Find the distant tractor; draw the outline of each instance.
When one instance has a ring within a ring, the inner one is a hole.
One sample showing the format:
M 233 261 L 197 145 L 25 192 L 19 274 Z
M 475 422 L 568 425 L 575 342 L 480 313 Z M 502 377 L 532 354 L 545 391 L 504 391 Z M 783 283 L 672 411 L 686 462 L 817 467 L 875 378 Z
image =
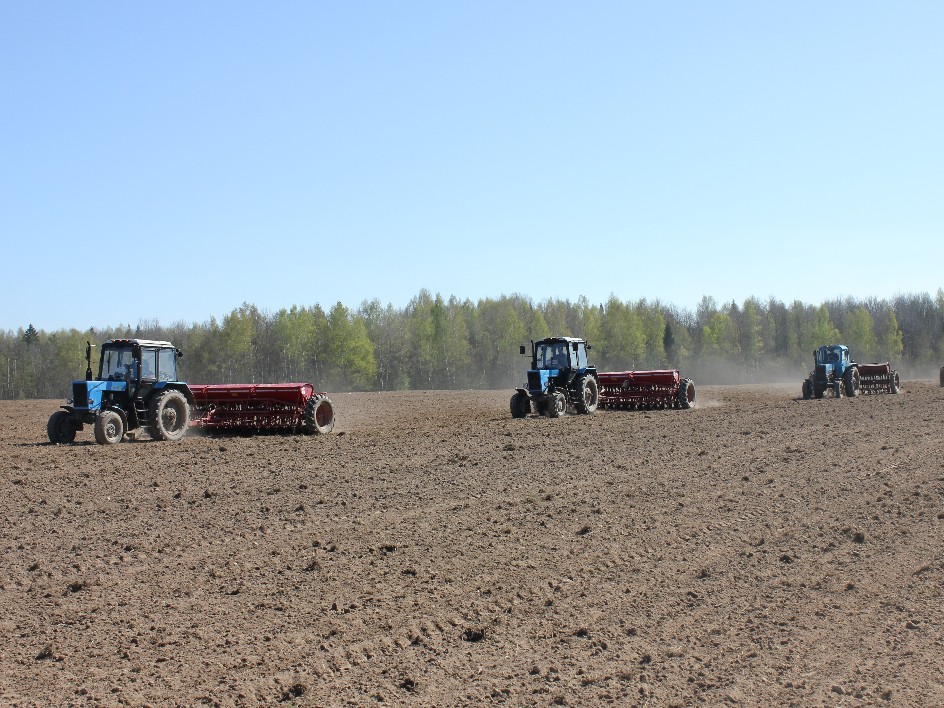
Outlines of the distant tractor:
M 888 363 L 859 364 L 851 360 L 849 349 L 844 345 L 835 344 L 820 346 L 814 353 L 814 368 L 809 377 L 802 384 L 803 399 L 822 398 L 830 391 L 834 397 L 839 398 L 844 395 L 853 397 L 861 393 L 898 393 L 900 385 L 898 373 L 892 369 Z
M 597 409 L 599 398 L 599 384 L 596 367 L 588 364 L 588 351 L 592 347 L 582 339 L 569 337 L 554 337 L 531 343 L 531 367 L 527 374 L 527 386 L 517 389 L 510 402 L 511 415 L 516 418 L 523 418 L 531 412 L 555 418 L 572 411 L 583 414 L 591 414 Z M 522 355 L 528 354 L 526 346 L 521 344 L 520 351 Z
M 93 346 L 89 341 L 86 348 L 86 379 L 72 382 L 73 397 L 62 409 L 52 414 L 47 425 L 48 438 L 53 443 L 71 443 L 84 425 L 92 425 L 96 441 L 100 444 L 116 444 L 127 434 L 133 435 L 141 429 L 146 429 L 154 439 L 178 441 L 186 434 L 194 399 L 188 385 L 177 378 L 177 360 L 183 354 L 169 342 L 139 339 L 112 339 L 102 344 L 97 377 L 93 377 L 91 366 L 91 351 Z

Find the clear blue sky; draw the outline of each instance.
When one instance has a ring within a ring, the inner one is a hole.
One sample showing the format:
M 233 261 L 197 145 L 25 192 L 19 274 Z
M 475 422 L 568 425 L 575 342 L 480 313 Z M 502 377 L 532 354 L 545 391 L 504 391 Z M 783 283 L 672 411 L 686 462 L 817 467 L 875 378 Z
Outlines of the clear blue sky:
M 703 294 L 724 301 L 773 296 L 787 302 L 937 292 L 944 279 L 944 2 L 922 2 L 458 2 L 23 2 L 0 0 L 0 228 L 4 266 L 0 286 L 0 329 L 104 326 L 146 320 L 199 322 L 224 315 L 245 301 L 271 312 L 293 305 L 356 305 L 369 298 L 403 307 L 421 288 L 473 300 L 518 292 L 534 298 L 656 299 L 693 310 Z

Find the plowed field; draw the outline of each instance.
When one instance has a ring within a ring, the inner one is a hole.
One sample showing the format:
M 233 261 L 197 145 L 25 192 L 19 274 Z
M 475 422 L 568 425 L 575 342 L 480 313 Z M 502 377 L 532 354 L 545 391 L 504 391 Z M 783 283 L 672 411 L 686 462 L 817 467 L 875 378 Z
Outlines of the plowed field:
M 427 392 L 333 395 L 338 423 L 330 436 L 188 437 L 178 444 L 143 440 L 99 447 L 87 428 L 73 445 L 48 445 L 44 425 L 60 401 L 0 402 L 0 705 L 483 705 L 944 705 L 944 391 L 931 381 L 905 381 L 900 394 L 803 401 L 796 386 L 700 387 L 694 410 L 600 411 L 593 416 L 511 419 L 507 392 Z

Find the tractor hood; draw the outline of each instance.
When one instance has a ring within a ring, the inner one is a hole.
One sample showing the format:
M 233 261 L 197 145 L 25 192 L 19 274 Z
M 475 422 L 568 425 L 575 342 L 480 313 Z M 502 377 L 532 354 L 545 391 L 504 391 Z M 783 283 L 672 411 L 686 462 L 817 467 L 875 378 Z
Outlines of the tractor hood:
M 124 381 L 77 380 L 72 383 L 73 396 L 72 405 L 75 410 L 100 410 L 104 391 L 110 391 L 122 392 L 127 390 L 128 383 Z
M 559 376 L 560 369 L 538 369 L 528 371 L 528 389 L 531 394 L 545 393 L 547 391 L 550 381 Z

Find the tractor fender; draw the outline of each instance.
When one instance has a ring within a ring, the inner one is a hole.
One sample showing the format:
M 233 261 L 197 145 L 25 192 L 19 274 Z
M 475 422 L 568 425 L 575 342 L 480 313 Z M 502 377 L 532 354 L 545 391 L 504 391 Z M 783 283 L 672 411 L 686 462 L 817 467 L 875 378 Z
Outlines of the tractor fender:
M 196 405 L 194 396 L 188 384 L 181 382 L 177 382 L 157 381 L 151 390 L 151 396 L 169 389 L 178 391 L 184 395 L 191 409 Z
M 72 420 L 74 426 L 77 431 L 82 431 L 85 424 L 90 424 L 94 423 L 95 416 L 95 412 L 82 411 L 82 412 L 77 411 L 73 405 L 63 405 L 59 407 L 68 413 Z
M 530 399 L 531 395 L 528 389 L 519 387 L 515 388 L 516 392 L 520 393 L 526 396 Z

